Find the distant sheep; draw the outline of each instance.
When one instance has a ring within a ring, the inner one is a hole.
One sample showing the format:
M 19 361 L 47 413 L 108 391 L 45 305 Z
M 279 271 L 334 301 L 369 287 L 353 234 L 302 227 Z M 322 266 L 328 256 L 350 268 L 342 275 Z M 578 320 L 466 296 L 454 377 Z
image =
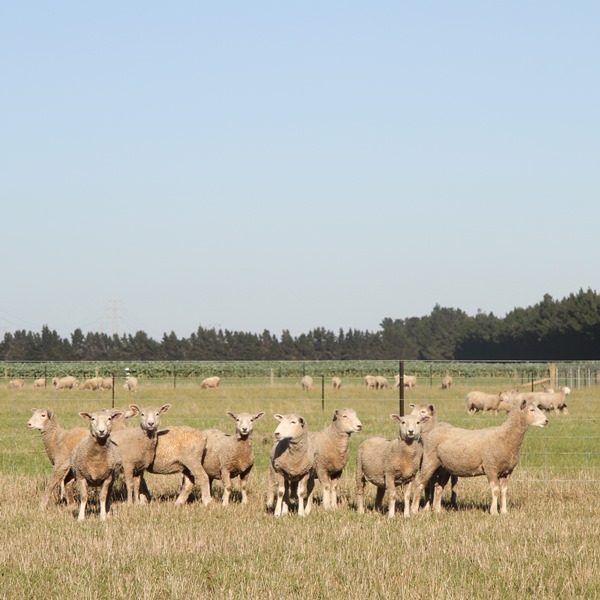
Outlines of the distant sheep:
M 389 388 L 389 384 L 387 379 L 384 376 L 378 375 L 376 376 L 375 377 L 375 385 L 376 389 L 387 389 Z
M 227 415 L 235 421 L 235 435 L 230 435 L 216 429 L 204 430 L 207 440 L 202 462 L 205 471 L 209 479 L 209 488 L 215 479 L 222 481 L 223 487 L 222 506 L 228 505 L 232 487 L 230 479 L 240 476 L 241 504 L 247 504 L 247 484 L 249 476 L 254 464 L 253 435 L 254 422 L 263 417 L 264 412 L 254 413 L 241 412 L 237 414 L 227 410 Z
M 96 377 L 85 380 L 79 389 L 88 390 L 97 390 L 102 388 L 103 379 L 99 377 Z
M 340 389 L 342 385 L 342 381 L 340 377 L 335 376 L 333 377 L 332 378 L 332 386 L 334 390 L 338 390 Z
M 556 413 L 568 414 L 568 408 L 566 402 L 566 394 L 559 392 L 530 392 L 528 393 L 523 393 L 522 398 L 532 401 L 541 409 L 545 411 L 552 411 Z
M 9 381 L 8 388 L 16 389 L 21 388 L 24 386 L 24 379 L 20 378 Z
M 404 387 L 411 389 L 415 388 L 417 384 L 417 380 L 416 376 L 404 375 Z M 395 381 L 395 387 L 398 388 L 400 387 L 400 375 L 396 374 L 394 377 Z
M 33 383 L 33 387 L 35 388 L 46 387 L 46 378 L 44 377 L 40 378 L 37 378 Z
M 72 376 L 65 376 L 67 377 L 57 378 L 58 377 L 53 378 L 52 382 L 55 389 L 77 389 L 80 385 L 78 380 Z
M 512 409 L 503 424 L 499 426 L 473 430 L 451 427 L 438 427 L 433 429 L 424 443 L 424 451 L 422 465 L 417 480 L 419 486 L 426 485 L 441 466 L 448 474 L 463 477 L 486 475 L 489 483 L 492 497 L 489 513 L 498 514 L 498 502 L 500 498 L 500 513 L 507 513 L 507 499 L 508 479 L 518 462 L 522 443 L 528 426 L 545 427 L 548 423 L 547 418 L 533 402 L 523 401 L 520 406 Z M 436 512 L 441 512 L 441 487 L 436 488 L 433 507 Z M 416 495 L 413 499 L 412 512 L 417 513 L 419 506 L 419 499 Z
M 492 412 L 497 413 L 500 408 L 500 403 L 502 399 L 501 394 L 493 394 L 477 391 L 472 391 L 467 393 L 465 400 L 467 413 L 473 415 L 480 411 L 485 412 Z
M 381 510 L 383 497 L 387 489 L 389 500 L 388 514 L 390 518 L 395 516 L 396 485 L 404 485 L 404 517 L 410 516 L 410 498 L 412 483 L 419 469 L 424 448 L 420 442 L 421 421 L 419 415 L 409 415 L 401 417 L 392 413 L 391 418 L 399 423 L 399 437 L 393 440 L 377 437 L 368 438 L 358 447 L 356 461 L 356 487 L 357 507 L 359 514 L 364 513 L 364 488 L 367 481 L 373 483 L 377 488 L 375 510 Z
M 71 467 L 79 487 L 80 501 L 78 520 L 83 522 L 88 499 L 88 486 L 100 487 L 100 520 L 106 520 L 110 507 L 111 494 L 114 481 L 118 471 L 121 467 L 121 459 L 119 450 L 116 444 L 111 440 L 112 420 L 120 415 L 121 411 L 115 410 L 101 410 L 90 413 L 81 411 L 80 416 L 89 422 L 90 429 L 89 433 L 74 449 L 71 462 Z
M 376 380 L 375 376 L 371 375 L 366 375 L 364 378 L 365 384 L 368 389 L 376 389 Z
M 332 422 L 323 430 L 310 433 L 314 456 L 313 469 L 322 486 L 322 506 L 326 509 L 335 509 L 337 505 L 337 490 L 340 478 L 349 458 L 349 446 L 351 434 L 362 430 L 362 424 L 353 408 L 344 408 L 334 410 Z M 311 495 L 309 501 L 313 500 Z
M 127 375 L 126 380 L 123 386 L 124 389 L 130 392 L 135 393 L 138 391 L 138 380 L 135 376 Z
M 559 388 L 559 392 L 565 394 L 563 395 L 567 396 L 571 393 L 571 389 L 567 386 L 562 386 Z
M 314 453 L 312 446 L 312 441 L 305 418 L 297 414 L 273 415 L 280 422 L 274 433 L 275 442 L 271 450 L 270 457 L 272 470 L 270 476 L 271 482 L 275 484 L 277 495 L 277 499 L 274 511 L 274 516 L 279 517 L 289 511 L 291 488 L 295 486 L 298 499 L 298 515 L 303 516 L 309 515 L 311 503 L 307 502 L 306 511 L 304 502 L 306 495 L 310 497 L 313 491 L 314 481 L 313 469 Z M 273 486 L 270 486 L 267 498 L 267 506 L 271 507 L 274 499 L 272 494 Z
M 220 377 L 216 376 L 212 376 L 212 377 L 205 378 L 201 383 L 200 388 L 203 389 L 214 389 L 218 387 L 220 383 Z
M 441 385 L 441 389 L 449 389 L 451 388 L 453 383 L 453 377 L 447 374 L 442 379 Z
M 301 386 L 303 390 L 304 391 L 308 391 L 312 389 L 313 385 L 313 379 L 310 375 L 306 375 L 302 377 L 301 382 Z
M 112 377 L 108 377 L 106 378 L 102 378 L 102 389 L 105 390 L 112 390 L 113 386 L 113 379 Z

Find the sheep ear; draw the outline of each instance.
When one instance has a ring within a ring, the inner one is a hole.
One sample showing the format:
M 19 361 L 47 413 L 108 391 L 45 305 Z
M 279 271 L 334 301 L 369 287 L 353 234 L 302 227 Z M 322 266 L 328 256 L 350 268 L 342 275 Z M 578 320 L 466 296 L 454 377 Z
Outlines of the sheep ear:
M 159 414 L 165 413 L 166 412 L 171 408 L 171 404 L 164 404 L 161 408 L 159 412 Z
M 412 404 L 409 404 L 409 407 L 412 409 L 414 409 L 416 405 L 414 403 L 410 403 Z
M 339 415 L 339 409 L 336 409 L 334 412 L 333 417 L 333 421 L 337 420 L 337 419 Z
M 34 413 L 39 409 L 35 408 L 33 408 L 31 409 L 32 413 Z
M 110 413 L 111 418 L 114 419 L 115 419 L 123 415 L 124 414 L 123 411 L 119 410 L 112 410 Z
M 263 417 L 265 413 L 263 412 L 259 412 L 254 416 L 254 420 L 257 420 Z
M 86 412 L 80 412 L 79 415 L 85 420 L 86 420 L 90 421 L 92 417 L 91 418 L 91 414 Z
M 524 398 L 521 402 L 520 409 L 523 410 L 527 404 L 527 400 L 525 399 Z
M 227 417 L 228 415 L 231 419 L 236 420 L 236 414 L 230 411 L 226 411 Z
M 432 415 L 436 414 L 435 413 L 435 409 L 433 404 L 430 404 L 429 406 L 429 410 L 430 410 Z
M 299 419 L 299 421 L 302 427 L 304 428 L 306 424 L 304 417 L 300 416 Z
M 281 422 L 283 418 L 284 417 L 280 414 L 275 414 L 273 415 L 275 419 Z
M 390 417 L 391 419 L 399 422 L 401 419 L 402 418 L 398 415 L 394 414 L 390 414 Z
M 133 414 L 131 416 L 139 415 L 140 411 L 139 407 L 135 404 L 130 404 L 129 407 Z

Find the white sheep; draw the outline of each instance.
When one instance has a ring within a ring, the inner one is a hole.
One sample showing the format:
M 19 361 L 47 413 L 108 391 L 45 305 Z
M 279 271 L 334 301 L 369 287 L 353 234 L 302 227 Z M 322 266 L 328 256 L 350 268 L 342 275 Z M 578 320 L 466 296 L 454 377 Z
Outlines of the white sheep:
M 313 385 L 313 379 L 310 375 L 306 375 L 302 377 L 301 382 L 301 386 L 304 391 L 308 391 L 312 389 Z
M 106 378 L 102 378 L 102 389 L 105 390 L 112 390 L 113 386 L 113 379 L 112 377 L 108 377 Z
M 480 411 L 485 412 L 494 412 L 495 414 L 504 407 L 504 405 L 500 406 L 500 403 L 504 397 L 500 394 L 494 394 L 478 391 L 471 391 L 466 394 L 465 401 L 467 413 L 472 415 Z
M 415 388 L 417 384 L 417 380 L 416 376 L 404 375 L 404 387 L 411 389 Z M 395 381 L 395 387 L 398 388 L 400 387 L 400 375 L 396 374 L 394 377 Z
M 342 386 L 342 381 L 340 377 L 335 376 L 333 377 L 332 378 L 332 386 L 334 390 L 339 390 Z
M 227 410 L 227 415 L 235 421 L 235 435 L 230 435 L 216 429 L 204 430 L 207 437 L 206 448 L 203 456 L 202 465 L 209 478 L 209 488 L 212 488 L 212 480 L 222 480 L 223 488 L 222 506 L 228 505 L 232 487 L 230 479 L 240 476 L 241 503 L 245 505 L 248 501 L 246 490 L 249 476 L 254 464 L 253 436 L 252 435 L 255 421 L 263 417 L 264 412 L 254 413 L 241 412 L 237 414 Z
M 15 389 L 22 388 L 24 385 L 24 379 L 20 378 L 9 381 L 8 388 Z
M 213 389 L 218 387 L 220 383 L 220 378 L 217 376 L 214 376 L 206 378 L 201 382 L 200 388 L 203 389 Z
M 313 467 L 314 453 L 306 419 L 299 414 L 273 415 L 280 422 L 274 433 L 275 442 L 271 450 L 270 457 L 272 469 L 270 476 L 271 481 L 276 484 L 277 492 L 277 500 L 273 514 L 278 517 L 288 511 L 293 487 L 295 488 L 298 499 L 298 515 L 303 516 L 309 515 L 311 503 L 307 502 L 307 510 L 305 510 L 304 500 L 306 495 L 310 498 L 314 485 Z M 271 486 L 267 500 L 267 506 L 272 506 Z
M 175 504 L 182 505 L 186 503 L 196 483 L 200 486 L 203 505 L 208 505 L 211 501 L 209 479 L 202 465 L 202 459 L 206 447 L 207 437 L 203 431 L 189 426 L 174 426 L 157 432 L 157 444 L 153 462 L 149 465 L 147 472 L 164 475 L 182 473 L 182 485 Z M 143 478 L 139 488 L 146 492 Z
M 53 493 L 57 486 L 64 484 L 65 497 L 69 508 L 73 507 L 75 503 L 72 489 L 74 481 L 71 471 L 71 455 L 73 450 L 84 437 L 88 436 L 89 430 L 84 427 L 66 430 L 61 427 L 53 410 L 46 408 L 41 409 L 33 408 L 32 415 L 27 424 L 28 430 L 36 429 L 40 431 L 45 450 L 50 461 L 53 466 L 53 470 L 40 503 L 40 508 L 46 508 Z
M 148 407 L 140 409 L 136 404 L 132 404 L 128 407 L 134 414 L 139 416 L 140 427 L 122 429 L 112 432 L 112 439 L 120 451 L 122 468 L 127 490 L 127 504 L 140 503 L 140 491 L 141 477 L 154 460 L 158 439 L 157 434 L 161 415 L 170 410 L 171 404 L 165 404 L 160 407 Z
M 441 466 L 448 474 L 463 477 L 486 475 L 490 486 L 491 496 L 490 514 L 498 514 L 498 500 L 500 496 L 500 513 L 507 513 L 507 499 L 508 479 L 518 462 L 522 443 L 528 426 L 545 427 L 548 423 L 547 418 L 534 403 L 523 400 L 519 407 L 513 408 L 502 425 L 473 430 L 451 427 L 435 427 L 424 440 L 424 451 L 421 470 L 417 478 L 419 486 L 426 485 Z M 442 487 L 436 484 L 433 507 L 436 512 L 440 512 Z M 413 498 L 412 512 L 417 513 L 419 506 L 419 496 Z
M 566 395 L 561 392 L 527 392 L 522 394 L 522 398 L 532 401 L 541 409 L 547 411 L 553 411 L 558 414 L 559 413 L 568 414 L 568 408 L 566 402 Z
M 79 386 L 79 381 L 75 377 L 71 376 L 65 376 L 67 377 L 57 378 L 58 377 L 53 378 L 52 382 L 55 389 L 77 389 Z
M 34 388 L 46 387 L 46 378 L 44 377 L 40 378 L 38 378 L 34 380 L 33 385 Z
M 442 379 L 441 385 L 441 389 L 449 389 L 452 387 L 453 381 L 453 377 L 448 374 L 446 374 Z
M 387 379 L 384 376 L 378 375 L 376 376 L 375 377 L 375 385 L 376 389 L 387 389 L 389 388 L 389 384 Z
M 102 378 L 97 377 L 93 377 L 84 381 L 82 385 L 81 383 L 80 389 L 87 390 L 97 390 L 102 388 L 102 384 L 103 382 Z
M 559 392 L 563 393 L 566 397 L 567 396 L 571 393 L 571 389 L 567 386 L 562 386 L 559 388 Z
M 367 481 L 373 483 L 377 488 L 375 510 L 381 510 L 383 497 L 387 489 L 389 500 L 388 514 L 390 518 L 395 516 L 396 486 L 401 484 L 404 489 L 404 517 L 410 516 L 410 498 L 412 483 L 419 469 L 423 452 L 423 446 L 420 442 L 421 423 L 419 415 L 413 415 L 399 416 L 392 413 L 391 418 L 399 423 L 399 437 L 393 440 L 377 437 L 367 439 L 358 447 L 356 461 L 356 486 L 357 508 L 359 514 L 364 513 L 364 489 Z
M 376 380 L 375 376 L 371 375 L 367 375 L 364 377 L 365 385 L 368 389 L 376 389 Z
M 127 374 L 125 384 L 124 382 L 123 388 L 128 391 L 134 393 L 138 392 L 138 379 L 134 376 Z
M 116 475 L 121 466 L 121 459 L 118 447 L 111 439 L 112 421 L 122 411 L 105 409 L 93 412 L 79 412 L 80 416 L 89 422 L 90 432 L 75 448 L 71 460 L 71 467 L 79 487 L 80 501 L 78 520 L 83 522 L 88 499 L 88 486 L 100 487 L 100 520 L 105 521 L 109 512 L 112 488 Z
M 314 456 L 313 469 L 322 486 L 322 504 L 325 509 L 337 509 L 337 490 L 342 472 L 349 459 L 349 447 L 351 433 L 362 431 L 362 424 L 353 408 L 344 408 L 334 410 L 332 422 L 321 431 L 310 433 Z M 311 495 L 308 501 L 313 501 Z

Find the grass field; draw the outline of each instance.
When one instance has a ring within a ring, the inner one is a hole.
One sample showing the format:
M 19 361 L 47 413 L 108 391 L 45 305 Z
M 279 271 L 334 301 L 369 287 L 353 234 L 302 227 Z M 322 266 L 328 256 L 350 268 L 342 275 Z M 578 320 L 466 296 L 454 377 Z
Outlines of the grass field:
M 485 477 L 460 480 L 458 510 L 446 510 L 442 515 L 420 514 L 405 520 L 398 512 L 393 520 L 370 511 L 359 516 L 354 509 L 354 455 L 360 442 L 370 436 L 394 437 L 398 432 L 388 415 L 399 411 L 397 390 L 369 391 L 357 380 L 347 380 L 339 392 L 326 388 L 323 411 L 320 385 L 304 394 L 296 380 L 225 380 L 217 390 L 200 391 L 197 382 L 142 382 L 137 396 L 127 395 L 119 386 L 115 391 L 115 406 L 126 406 L 133 401 L 142 406 L 170 402 L 173 408 L 163 416 L 162 426 L 185 424 L 234 430 L 224 411 L 265 411 L 265 417 L 255 423 L 256 464 L 249 483 L 249 505 L 241 506 L 237 492 L 228 508 L 221 507 L 219 481 L 214 485 L 217 502 L 203 508 L 196 495 L 186 507 L 174 507 L 179 477 L 146 475 L 154 500 L 150 505 L 129 507 L 122 503 L 123 484 L 117 484 L 111 518 L 105 523 L 99 522 L 94 496 L 90 514 L 84 524 L 57 502 L 42 513 L 37 506 L 51 469 L 38 432 L 25 428 L 33 407 L 53 407 L 64 427 L 82 426 L 78 412 L 112 405 L 110 392 L 35 390 L 30 387 L 18 390 L 0 389 L 0 448 L 0 598 L 358 598 L 600 598 L 600 513 L 598 500 L 600 488 L 600 388 L 590 387 L 574 390 L 569 400 L 570 415 L 550 415 L 548 429 L 531 428 L 527 433 L 520 462 L 509 485 L 509 514 L 493 517 L 486 513 L 491 499 Z M 363 432 L 352 436 L 350 460 L 342 480 L 340 509 L 327 513 L 317 504 L 311 515 L 303 519 L 294 514 L 276 519 L 264 507 L 269 448 L 276 423 L 272 413 L 300 412 L 314 431 L 327 425 L 335 408 L 354 407 L 363 423 Z M 465 415 L 463 397 L 470 388 L 496 392 L 511 386 L 509 382 L 494 380 L 471 381 L 448 390 L 424 386 L 406 392 L 406 411 L 410 402 L 433 402 L 443 420 L 462 427 L 481 427 L 502 423 L 504 415 Z M 369 486 L 366 507 L 372 507 L 374 490 Z

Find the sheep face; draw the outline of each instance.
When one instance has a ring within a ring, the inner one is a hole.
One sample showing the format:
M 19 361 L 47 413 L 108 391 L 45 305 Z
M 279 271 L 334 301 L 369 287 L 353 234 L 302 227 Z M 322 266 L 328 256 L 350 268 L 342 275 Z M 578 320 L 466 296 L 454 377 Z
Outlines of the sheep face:
M 399 423 L 399 438 L 403 440 L 410 440 L 419 439 L 421 432 L 421 421 L 419 415 L 412 414 L 401 417 L 398 415 L 393 414 L 389 417 Z
M 337 426 L 345 433 L 352 433 L 362 431 L 362 424 L 357 415 L 354 409 L 348 408 L 335 410 L 333 420 L 338 421 Z
M 275 430 L 274 437 L 277 441 L 284 439 L 292 439 L 300 437 L 306 429 L 306 422 L 303 416 L 295 414 L 288 414 L 284 415 L 278 414 L 273 415 L 280 423 Z
M 236 431 L 239 436 L 243 438 L 247 437 L 252 433 L 254 421 L 264 417 L 264 412 L 254 414 L 248 413 L 234 413 L 227 410 L 227 415 L 236 422 Z
M 160 421 L 160 415 L 168 411 L 172 405 L 166 404 L 158 408 L 156 407 L 152 407 L 141 409 L 136 404 L 130 404 L 130 410 L 139 415 L 141 428 L 151 433 L 158 429 Z
M 42 431 L 45 429 L 46 423 L 48 423 L 52 417 L 52 411 L 48 409 L 39 409 L 33 408 L 32 410 L 33 414 L 27 424 L 28 429 L 36 429 Z
M 520 410 L 525 412 L 527 417 L 526 421 L 529 426 L 540 427 L 546 427 L 548 424 L 548 420 L 543 412 L 534 403 L 523 400 L 519 408 Z
M 98 440 L 107 440 L 112 430 L 112 420 L 117 417 L 123 414 L 122 411 L 116 410 L 101 410 L 92 413 L 84 412 L 80 412 L 79 414 L 83 419 L 88 421 L 89 423 L 91 435 Z

